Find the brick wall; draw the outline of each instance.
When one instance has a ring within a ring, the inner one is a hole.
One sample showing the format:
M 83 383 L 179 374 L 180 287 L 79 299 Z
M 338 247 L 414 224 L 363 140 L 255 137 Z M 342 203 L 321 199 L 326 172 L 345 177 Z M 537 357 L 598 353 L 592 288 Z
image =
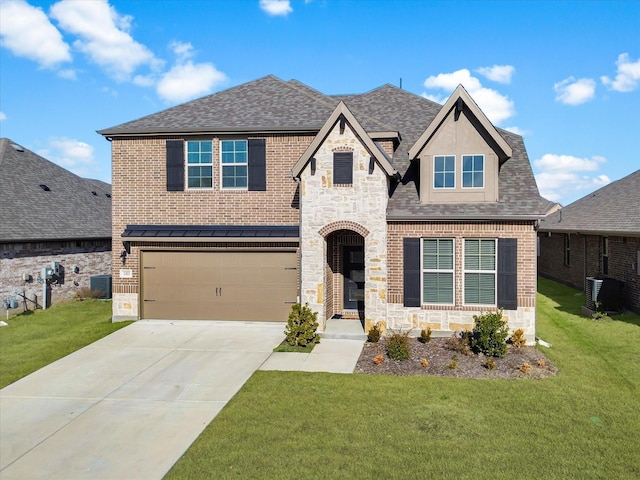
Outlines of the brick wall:
M 112 141 L 112 153 L 113 265 L 119 268 L 122 245 L 121 235 L 128 224 L 223 225 L 243 224 L 248 225 L 298 225 L 299 219 L 297 184 L 291 177 L 290 170 L 312 140 L 312 135 L 267 135 L 253 138 L 266 138 L 266 172 L 267 190 L 262 192 L 250 191 L 226 191 L 220 189 L 220 170 L 219 139 L 215 137 L 197 137 L 213 140 L 213 188 L 209 190 L 186 190 L 182 192 L 166 192 L 166 140 L 180 137 L 117 138 Z M 134 278 L 130 279 L 119 279 L 114 275 L 114 292 L 137 292 L 137 250 L 127 257 L 127 268 L 133 269 Z
M 549 236 L 546 232 L 542 232 L 537 235 L 540 240 L 540 254 L 538 264 L 538 273 L 543 276 L 578 289 L 584 290 L 585 277 L 603 277 L 602 258 L 602 236 L 570 234 L 570 265 L 564 265 L 564 233 L 553 233 Z M 640 312 L 640 276 L 637 269 L 637 253 L 640 249 L 640 237 L 628 237 L 612 236 L 608 237 L 609 247 L 608 276 L 624 282 L 625 302 L 626 307 Z
M 517 301 L 518 309 L 514 311 L 503 311 L 511 329 L 523 328 L 528 341 L 532 343 L 535 336 L 536 274 L 536 235 L 533 222 L 470 223 L 407 222 L 405 223 L 389 223 L 387 239 L 388 243 L 388 324 L 393 328 L 411 328 L 420 329 L 429 327 L 440 335 L 450 335 L 453 331 L 473 328 L 473 315 L 481 313 L 476 306 L 463 306 L 463 282 L 461 265 L 463 265 L 463 242 L 465 238 L 517 238 L 518 266 L 517 285 Z M 404 237 L 421 238 L 455 238 L 455 306 L 434 305 L 418 307 L 404 307 L 403 282 L 403 241 Z
M 51 285 L 51 302 L 55 303 L 73 299 L 77 291 L 81 288 L 90 286 L 90 277 L 96 275 L 111 274 L 111 242 L 107 240 L 79 240 L 77 241 L 0 244 L 0 300 L 4 300 L 17 291 L 24 292 L 29 299 L 35 299 L 41 306 L 42 298 L 42 284 L 36 280 L 43 267 L 51 265 L 54 261 L 60 263 L 64 270 L 64 283 Z M 19 305 L 18 311 L 23 311 L 22 299 L 18 297 Z M 29 274 L 31 279 L 25 282 L 22 274 Z M 78 274 L 72 270 L 75 264 L 78 268 Z M 34 303 L 28 302 L 29 309 L 33 309 Z

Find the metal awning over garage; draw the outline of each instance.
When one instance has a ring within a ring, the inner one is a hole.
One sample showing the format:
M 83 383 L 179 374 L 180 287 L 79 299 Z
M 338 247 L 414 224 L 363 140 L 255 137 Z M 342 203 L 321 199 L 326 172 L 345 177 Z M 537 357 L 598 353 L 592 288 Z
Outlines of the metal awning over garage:
M 198 226 L 190 225 L 128 225 L 121 236 L 124 241 L 145 241 L 164 240 L 174 242 L 184 242 L 249 241 L 290 242 L 299 240 L 299 227 L 286 225 L 269 226 L 207 225 Z

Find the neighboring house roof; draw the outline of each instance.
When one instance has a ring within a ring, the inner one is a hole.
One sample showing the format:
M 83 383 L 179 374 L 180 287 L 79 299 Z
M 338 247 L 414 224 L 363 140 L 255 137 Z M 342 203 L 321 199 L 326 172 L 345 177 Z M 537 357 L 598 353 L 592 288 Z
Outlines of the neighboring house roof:
M 504 152 L 508 160 L 501 164 L 499 178 L 499 201 L 494 203 L 464 204 L 421 204 L 418 196 L 420 179 L 417 162 L 410 162 L 409 150 L 444 109 L 442 105 L 388 84 L 363 94 L 345 95 L 325 95 L 295 80 L 285 81 L 271 75 L 133 121 L 98 131 L 106 137 L 125 136 L 240 133 L 301 132 L 318 134 L 342 101 L 371 140 L 392 139 L 396 146 L 391 165 L 403 178 L 392 190 L 387 210 L 388 220 L 468 220 L 472 221 L 534 219 L 541 218 L 553 204 L 540 196 L 521 136 L 494 127 L 490 124 L 483 126 Z M 481 113 L 464 89 L 458 89 L 449 101 L 454 102 L 461 98 Z
M 575 233 L 603 235 L 640 236 L 640 169 L 631 174 L 607 185 L 556 211 L 540 222 L 539 230 L 545 232 Z
M 3 173 L 0 177 L 0 203 L 2 210 L 0 217 L 0 243 L 111 238 L 111 186 L 98 180 L 83 179 L 6 138 L 0 138 L 0 169 Z

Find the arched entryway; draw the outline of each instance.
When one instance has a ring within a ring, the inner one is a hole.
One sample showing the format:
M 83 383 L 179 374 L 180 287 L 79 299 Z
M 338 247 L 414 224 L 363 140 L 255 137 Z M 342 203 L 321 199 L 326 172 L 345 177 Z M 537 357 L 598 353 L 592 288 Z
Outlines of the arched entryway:
M 327 226 L 319 232 L 324 236 L 326 244 L 325 281 L 326 290 L 325 305 L 325 318 L 359 319 L 364 325 L 365 313 L 366 266 L 365 243 L 365 237 L 369 232 L 361 226 L 352 222 L 340 222 L 340 225 Z

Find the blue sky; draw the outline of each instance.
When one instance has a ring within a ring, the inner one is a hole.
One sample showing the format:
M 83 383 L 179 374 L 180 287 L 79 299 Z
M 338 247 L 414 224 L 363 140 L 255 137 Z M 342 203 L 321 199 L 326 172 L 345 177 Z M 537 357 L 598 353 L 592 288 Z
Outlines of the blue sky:
M 542 194 L 565 205 L 640 168 L 640 1 L 496 1 L 274 0 L 178 1 L 72 0 L 50 1 L 0 0 L 0 134 L 80 175 L 110 181 L 110 144 L 95 132 L 271 73 L 285 80 L 295 78 L 326 94 L 361 93 L 389 83 L 426 97 L 442 102 L 461 82 L 495 125 L 522 134 Z

